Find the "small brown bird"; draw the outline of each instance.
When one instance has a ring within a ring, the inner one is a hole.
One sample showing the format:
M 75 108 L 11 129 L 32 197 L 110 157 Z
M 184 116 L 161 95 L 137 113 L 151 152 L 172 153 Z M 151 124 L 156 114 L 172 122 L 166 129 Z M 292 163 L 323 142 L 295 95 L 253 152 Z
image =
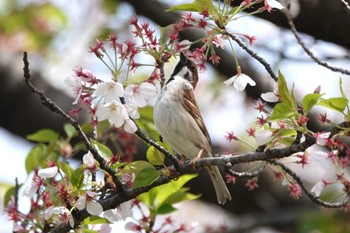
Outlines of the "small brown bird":
M 213 156 L 211 140 L 207 129 L 201 115 L 195 99 L 193 91 L 198 81 L 198 74 L 197 67 L 185 55 L 181 53 L 179 62 L 176 66 L 172 74 L 163 87 L 157 99 L 154 110 L 154 122 L 163 139 L 178 153 L 190 158 L 194 161 L 199 158 Z M 219 204 L 225 204 L 226 200 L 231 200 L 231 196 L 219 171 L 218 167 L 214 166 L 206 167 L 215 189 L 217 200 Z

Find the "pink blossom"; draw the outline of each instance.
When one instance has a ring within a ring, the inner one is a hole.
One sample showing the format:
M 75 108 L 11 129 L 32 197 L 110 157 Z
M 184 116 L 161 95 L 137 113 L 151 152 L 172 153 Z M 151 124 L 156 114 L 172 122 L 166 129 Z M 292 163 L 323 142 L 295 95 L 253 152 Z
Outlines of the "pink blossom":
M 247 180 L 246 184 L 245 185 L 246 188 L 250 191 L 251 191 L 258 187 L 257 180 L 258 179 L 253 179 L 255 178 Z
M 290 183 L 289 188 L 290 193 L 290 197 L 295 200 L 299 199 L 301 197 L 302 193 L 301 187 L 296 183 Z
M 224 49 L 225 47 L 225 45 L 222 39 L 223 38 L 218 35 L 216 35 L 213 40 L 213 42 L 216 46 L 217 47 L 221 47 L 219 48 Z
M 238 140 L 238 137 L 234 135 L 235 134 L 231 131 L 232 132 L 228 132 L 225 136 L 225 139 L 229 141 L 230 142 L 233 140 Z
M 328 143 L 326 142 L 330 139 L 328 139 L 331 134 L 331 132 L 318 132 L 320 133 L 315 133 L 314 136 L 316 139 L 316 143 L 319 145 L 324 146 Z
M 236 177 L 232 175 L 228 174 L 226 174 L 225 177 L 226 183 L 230 183 L 235 184 L 236 180 Z

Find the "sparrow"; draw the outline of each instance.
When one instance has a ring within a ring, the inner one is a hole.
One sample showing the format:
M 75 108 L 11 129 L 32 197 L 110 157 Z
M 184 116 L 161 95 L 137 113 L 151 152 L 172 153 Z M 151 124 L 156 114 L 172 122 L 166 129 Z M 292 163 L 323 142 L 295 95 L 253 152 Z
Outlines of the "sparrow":
M 198 81 L 198 71 L 196 65 L 181 52 L 180 59 L 172 74 L 165 83 L 160 92 L 157 98 L 154 109 L 154 123 L 161 136 L 177 153 L 195 161 L 202 157 L 208 157 L 213 156 L 213 152 L 211 140 L 207 129 L 197 105 L 193 91 Z M 214 187 L 219 204 L 225 204 L 226 200 L 231 200 L 231 196 L 217 166 L 213 166 L 206 167 Z

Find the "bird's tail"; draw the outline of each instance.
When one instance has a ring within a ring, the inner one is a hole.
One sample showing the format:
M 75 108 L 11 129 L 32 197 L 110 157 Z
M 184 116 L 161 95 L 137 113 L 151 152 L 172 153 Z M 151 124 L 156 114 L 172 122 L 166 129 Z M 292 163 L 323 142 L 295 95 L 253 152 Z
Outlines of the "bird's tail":
M 207 167 L 207 170 L 209 174 L 215 190 L 217 198 L 218 203 L 223 205 L 224 204 L 226 203 L 226 200 L 231 200 L 231 196 L 229 191 L 219 171 L 218 167 L 214 166 L 210 166 L 212 167 Z

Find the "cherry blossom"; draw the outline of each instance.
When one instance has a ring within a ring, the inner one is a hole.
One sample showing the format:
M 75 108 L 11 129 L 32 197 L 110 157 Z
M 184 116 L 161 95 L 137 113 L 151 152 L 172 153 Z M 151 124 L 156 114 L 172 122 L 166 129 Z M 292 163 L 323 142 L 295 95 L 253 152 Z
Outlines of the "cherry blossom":
M 145 82 L 144 82 L 139 85 L 137 85 L 131 84 L 126 87 L 125 91 L 125 95 L 129 97 L 130 101 L 134 104 L 139 107 L 143 107 L 147 105 L 147 101 L 155 96 L 157 92 L 155 86 L 149 83 Z
M 255 138 L 259 146 L 260 145 L 264 145 L 269 142 L 273 139 L 273 133 L 271 131 L 265 130 L 260 130 L 255 133 Z
M 83 88 L 81 81 L 77 79 L 77 78 L 73 76 L 68 76 L 64 81 L 65 86 L 69 88 L 75 96 L 76 98 L 73 102 L 73 104 L 77 104 L 79 99 L 82 94 Z
M 97 195 L 93 192 L 89 191 L 87 191 L 85 195 L 80 197 L 79 198 L 76 203 L 76 208 L 80 210 L 86 208 L 87 212 L 91 214 L 92 215 L 96 215 L 96 216 L 100 215 L 103 211 L 103 207 L 97 202 L 92 199 Z
M 117 208 L 113 209 L 106 210 L 102 216 L 111 222 L 116 222 L 122 220 L 126 220 L 126 218 L 131 217 L 132 217 L 131 201 L 126 201 L 128 202 L 121 203 Z
M 96 114 L 98 118 L 99 122 L 107 119 L 110 123 L 115 125 L 116 127 L 120 127 L 124 124 L 126 119 L 129 119 L 129 117 L 126 109 L 125 106 L 120 103 L 116 101 L 114 101 L 103 105 L 99 105 L 97 108 Z
M 59 216 L 57 220 L 65 222 L 69 222 L 70 225 L 73 229 L 74 225 L 74 219 L 70 211 L 66 208 L 62 206 L 57 207 L 51 206 L 45 210 L 44 217 L 45 220 L 49 220 L 51 218 L 55 216 Z
M 96 162 L 91 152 L 89 151 L 88 153 L 83 156 L 83 164 L 86 165 L 89 170 L 94 170 L 96 167 Z
M 284 8 L 284 6 L 277 1 L 275 0 L 264 0 L 264 3 L 266 10 L 270 12 L 272 9 L 276 9 L 280 10 Z
M 43 183 L 43 181 L 38 175 L 34 175 L 33 179 L 30 185 L 26 187 L 25 188 L 23 192 L 23 196 L 30 198 L 36 193 L 39 188 Z
M 272 103 L 280 101 L 279 100 L 279 96 L 274 92 L 269 92 L 261 94 L 261 97 L 264 101 Z
M 43 178 L 53 178 L 58 172 L 58 168 L 55 166 L 52 167 L 41 169 L 38 171 L 38 176 L 42 177 Z
M 109 103 L 115 101 L 119 101 L 120 97 L 123 97 L 124 95 L 124 89 L 122 84 L 121 83 L 110 80 L 110 81 L 105 82 L 98 85 L 94 93 L 98 97 L 104 97 L 104 99 L 105 103 Z
M 228 86 L 232 84 L 234 84 L 233 85 L 237 91 L 242 91 L 246 88 L 247 84 L 252 85 L 250 86 L 254 86 L 256 85 L 255 81 L 248 76 L 242 73 L 238 73 L 238 74 L 232 77 L 224 82 L 225 85 Z
M 296 183 L 290 183 L 289 185 L 290 197 L 295 200 L 299 199 L 301 197 L 302 193 L 301 187 Z
M 310 192 L 314 194 L 317 197 L 319 197 L 324 189 L 325 189 L 326 185 L 326 183 L 322 180 L 320 181 L 318 181 L 313 187 Z
M 315 133 L 314 136 L 316 138 L 316 142 L 318 145 L 325 146 L 327 144 L 329 136 L 331 135 L 331 132 L 321 132 L 319 133 Z

